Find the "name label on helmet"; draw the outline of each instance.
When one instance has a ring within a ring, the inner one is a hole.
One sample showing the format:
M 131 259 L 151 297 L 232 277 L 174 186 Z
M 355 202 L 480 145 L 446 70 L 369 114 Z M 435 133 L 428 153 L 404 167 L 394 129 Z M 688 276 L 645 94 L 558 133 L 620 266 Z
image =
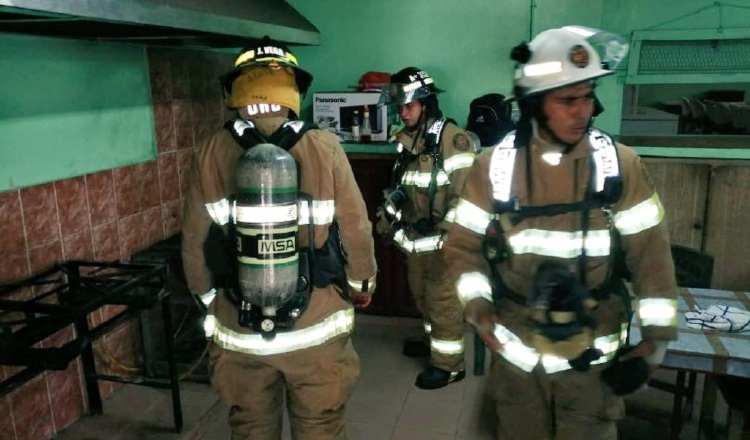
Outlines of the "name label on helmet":
M 277 55 L 282 57 L 286 57 L 286 52 L 282 49 L 278 47 L 272 46 L 266 46 L 264 47 L 259 47 L 257 48 L 258 52 L 258 55 L 270 54 Z

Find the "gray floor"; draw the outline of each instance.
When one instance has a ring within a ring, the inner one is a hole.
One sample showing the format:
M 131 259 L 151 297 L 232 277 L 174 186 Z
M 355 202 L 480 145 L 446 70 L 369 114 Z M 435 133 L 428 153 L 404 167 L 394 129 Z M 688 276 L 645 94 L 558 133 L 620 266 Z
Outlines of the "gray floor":
M 471 374 L 473 347 L 471 335 L 467 332 L 467 378 L 440 390 L 424 391 L 413 386 L 415 376 L 423 367 L 422 361 L 403 357 L 400 352 L 402 341 L 406 336 L 419 334 L 420 322 L 414 319 L 386 318 L 359 315 L 353 341 L 361 357 L 362 370 L 361 379 L 347 407 L 348 437 L 352 440 L 492 440 L 492 431 L 484 416 L 487 406 L 483 404 L 484 377 Z M 171 402 L 167 391 L 130 385 L 123 386 L 105 401 L 104 416 L 85 416 L 57 436 L 61 440 L 105 440 L 136 439 L 155 440 L 178 439 L 230 439 L 230 431 L 226 422 L 227 410 L 218 399 L 216 394 L 207 384 L 185 383 L 181 387 L 185 426 L 181 434 L 174 434 L 172 424 Z M 671 395 L 661 391 L 650 389 L 628 398 L 628 406 L 651 415 L 655 422 L 629 417 L 620 424 L 620 439 L 668 439 L 668 418 L 671 407 Z M 697 422 L 695 417 L 683 428 L 682 439 L 696 439 Z M 717 420 L 723 420 L 724 405 L 718 402 Z M 291 439 L 286 421 L 284 440 Z M 673 374 L 659 371 L 660 376 L 668 379 Z M 696 402 L 695 415 L 699 411 Z M 699 380 L 698 397 L 701 390 Z

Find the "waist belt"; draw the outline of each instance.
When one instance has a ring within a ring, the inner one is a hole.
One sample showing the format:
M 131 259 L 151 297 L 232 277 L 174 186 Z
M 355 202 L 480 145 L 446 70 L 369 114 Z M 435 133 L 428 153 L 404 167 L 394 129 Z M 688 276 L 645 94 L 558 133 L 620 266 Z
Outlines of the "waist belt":
M 495 302 L 503 298 L 507 298 L 520 305 L 527 305 L 527 298 L 511 290 L 503 281 L 497 272 L 497 270 L 493 270 L 494 274 L 493 281 L 494 286 L 492 295 Z M 622 285 L 622 281 L 619 277 L 611 276 L 607 280 L 598 287 L 589 291 L 589 295 L 595 300 L 600 301 L 608 299 L 610 294 L 615 293 L 619 294 L 619 290 Z
M 568 360 L 557 356 L 538 353 L 535 349 L 525 345 L 517 335 L 507 328 L 499 324 L 495 324 L 494 334 L 503 346 L 498 353 L 509 362 L 527 372 L 531 372 L 540 361 L 546 373 L 550 374 L 573 368 Z M 590 365 L 602 364 L 608 362 L 614 358 L 618 350 L 625 342 L 627 335 L 627 323 L 622 323 L 620 332 L 594 338 L 592 348 L 601 350 L 603 354 L 599 359 L 592 361 Z
M 330 315 L 322 321 L 309 327 L 297 330 L 279 331 L 272 340 L 265 339 L 259 334 L 246 334 L 235 331 L 223 325 L 211 314 L 207 315 L 204 322 L 204 329 L 206 336 L 212 338 L 217 345 L 227 350 L 254 355 L 271 355 L 291 352 L 321 345 L 337 336 L 350 333 L 354 326 L 354 312 L 352 308 L 338 311 Z

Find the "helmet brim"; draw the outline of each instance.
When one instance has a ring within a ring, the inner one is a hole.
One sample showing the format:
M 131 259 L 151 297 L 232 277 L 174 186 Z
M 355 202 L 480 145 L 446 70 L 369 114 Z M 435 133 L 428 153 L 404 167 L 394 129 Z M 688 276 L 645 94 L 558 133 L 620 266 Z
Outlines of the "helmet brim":
M 380 104 L 388 104 L 393 103 L 399 105 L 404 105 L 414 101 L 424 99 L 429 96 L 439 94 L 445 91 L 436 87 L 423 86 L 413 90 L 408 91 L 404 91 L 404 84 L 396 83 L 391 83 L 382 89 Z
M 253 62 L 240 65 L 221 77 L 220 80 L 225 93 L 231 94 L 232 84 L 234 82 L 244 69 L 256 66 L 267 66 L 273 63 L 283 67 L 288 67 L 293 69 L 295 75 L 295 79 L 299 92 L 304 95 L 308 90 L 313 80 L 312 74 L 291 63 L 281 62 L 277 60 Z
M 573 86 L 596 80 L 596 79 L 611 75 L 615 73 L 614 71 L 603 70 L 598 73 L 581 80 L 573 82 L 567 82 L 566 80 L 562 80 L 556 83 L 552 83 L 542 88 L 538 88 L 531 92 L 525 93 L 521 96 L 513 94 L 505 99 L 504 102 L 512 103 L 512 102 L 549 92 L 566 87 Z

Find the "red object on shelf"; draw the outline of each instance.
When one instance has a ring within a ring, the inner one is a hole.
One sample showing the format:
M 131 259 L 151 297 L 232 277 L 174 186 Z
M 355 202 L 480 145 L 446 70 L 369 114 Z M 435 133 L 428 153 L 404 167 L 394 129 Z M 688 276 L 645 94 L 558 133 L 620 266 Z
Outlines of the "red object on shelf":
M 381 90 L 383 86 L 390 83 L 390 74 L 386 72 L 369 71 L 361 76 L 358 85 L 360 91 L 375 90 Z

